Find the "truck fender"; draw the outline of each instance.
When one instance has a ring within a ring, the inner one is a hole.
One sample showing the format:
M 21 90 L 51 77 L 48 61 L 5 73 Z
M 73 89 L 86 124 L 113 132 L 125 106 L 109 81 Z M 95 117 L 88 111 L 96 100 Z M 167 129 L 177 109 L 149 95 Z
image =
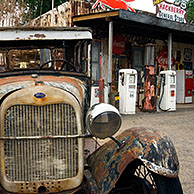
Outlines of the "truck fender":
M 95 180 L 97 185 L 99 194 L 106 194 L 113 188 L 115 184 L 118 180 L 122 173 L 128 165 L 128 164 L 137 159 L 141 160 L 148 169 L 153 172 L 164 176 L 171 177 L 178 177 L 179 165 L 178 158 L 174 147 L 170 139 L 165 135 L 159 131 L 153 129 L 147 128 L 133 128 L 126 130 L 115 138 L 124 143 L 119 147 L 115 142 L 111 140 L 106 143 L 88 157 L 88 164 L 91 168 L 91 173 Z

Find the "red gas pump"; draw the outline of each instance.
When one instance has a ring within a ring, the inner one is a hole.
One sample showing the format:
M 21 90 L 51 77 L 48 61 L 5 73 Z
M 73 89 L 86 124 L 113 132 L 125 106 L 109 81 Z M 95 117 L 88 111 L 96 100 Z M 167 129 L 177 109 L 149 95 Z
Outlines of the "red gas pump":
M 192 103 L 192 98 L 193 82 L 193 78 L 192 71 L 190 70 L 178 70 L 176 71 L 177 75 L 177 85 L 176 89 L 177 93 L 177 103 Z

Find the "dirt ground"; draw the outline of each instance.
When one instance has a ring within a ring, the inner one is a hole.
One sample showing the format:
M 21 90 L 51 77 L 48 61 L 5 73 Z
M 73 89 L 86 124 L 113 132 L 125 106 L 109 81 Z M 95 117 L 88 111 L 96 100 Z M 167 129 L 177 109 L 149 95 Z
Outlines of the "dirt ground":
M 179 158 L 180 168 L 180 172 L 179 176 L 182 186 L 184 194 L 189 194 L 194 193 L 194 104 L 189 104 L 185 105 L 177 105 L 177 110 L 174 112 L 162 112 L 148 113 L 138 112 L 134 115 L 122 115 L 123 123 L 120 132 L 128 128 L 135 127 L 149 127 L 157 129 L 165 133 L 169 136 L 173 143 L 176 149 Z

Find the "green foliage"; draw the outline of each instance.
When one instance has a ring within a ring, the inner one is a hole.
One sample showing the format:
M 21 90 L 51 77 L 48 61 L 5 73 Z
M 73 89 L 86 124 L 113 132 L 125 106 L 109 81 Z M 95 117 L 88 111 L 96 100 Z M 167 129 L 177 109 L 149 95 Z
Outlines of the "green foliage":
M 189 0 L 187 4 L 187 18 L 188 22 L 194 22 L 194 0 Z
M 187 0 L 187 21 L 188 23 L 193 22 L 194 22 L 194 0 Z M 177 4 L 180 4 L 182 0 L 175 0 L 176 5 Z
M 32 19 L 37 17 L 47 12 L 52 9 L 52 0 L 22 0 L 26 4 L 29 9 L 28 14 L 27 12 L 27 17 L 30 19 Z M 61 4 L 67 1 L 68 0 L 54 0 L 54 7 L 56 7 Z M 20 1 L 22 1 L 20 0 L 18 0 Z

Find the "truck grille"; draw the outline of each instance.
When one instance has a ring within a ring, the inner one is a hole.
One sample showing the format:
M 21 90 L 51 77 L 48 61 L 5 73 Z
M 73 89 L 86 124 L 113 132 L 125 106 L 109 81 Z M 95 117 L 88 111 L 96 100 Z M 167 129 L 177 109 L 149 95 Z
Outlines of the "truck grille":
M 22 105 L 15 105 L 7 109 L 4 122 L 4 137 L 36 137 L 33 139 L 9 139 L 4 141 L 4 157 L 5 173 L 9 181 L 31 181 L 54 180 L 64 179 L 76 176 L 78 172 L 78 140 L 71 138 L 59 138 L 56 136 L 61 136 L 74 135 L 78 134 L 76 116 L 74 109 L 69 104 L 53 104 L 42 106 Z M 45 139 L 37 138 L 45 136 Z

